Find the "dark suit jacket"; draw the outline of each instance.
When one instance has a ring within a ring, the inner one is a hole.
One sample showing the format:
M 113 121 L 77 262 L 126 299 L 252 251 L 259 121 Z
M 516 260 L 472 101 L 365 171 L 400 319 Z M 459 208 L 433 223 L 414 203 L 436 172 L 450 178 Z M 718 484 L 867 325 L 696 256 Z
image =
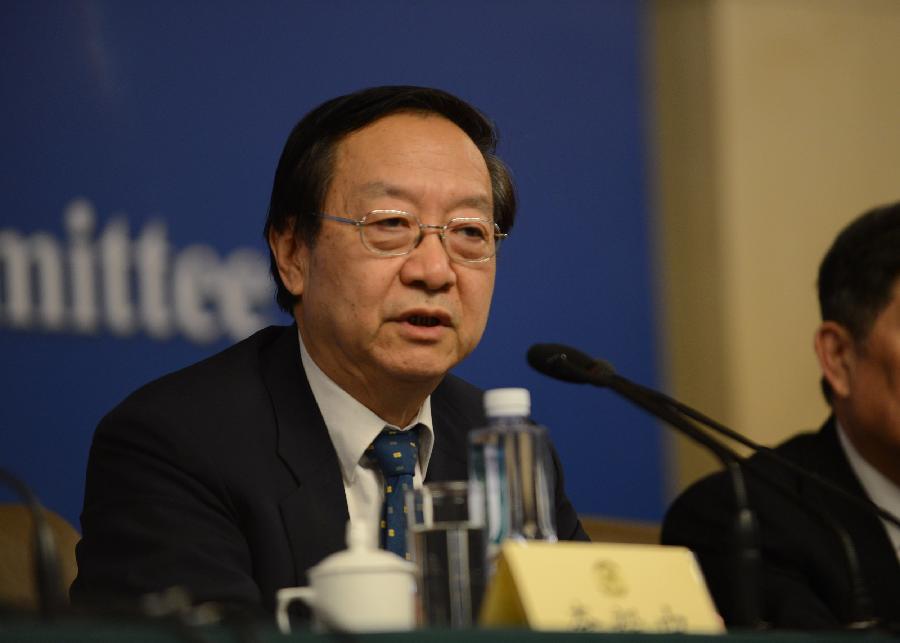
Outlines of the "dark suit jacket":
M 774 626 L 789 628 L 840 628 L 854 619 L 847 559 L 834 530 L 825 525 L 824 514 L 840 524 L 852 540 L 871 601 L 873 614 L 885 621 L 900 622 L 900 565 L 883 525 L 874 516 L 808 480 L 756 454 L 744 467 L 750 504 L 759 522 L 762 559 L 762 617 Z M 664 520 L 662 542 L 690 547 L 697 555 L 716 605 L 728 624 L 734 618 L 732 561 L 729 546 L 735 509 L 732 488 L 728 479 L 720 472 L 693 485 L 673 503 Z M 829 419 L 819 432 L 800 434 L 775 449 L 806 469 L 826 477 L 858 497 L 865 495 L 841 448 L 833 419 Z M 778 479 L 790 489 L 793 499 L 762 480 Z
M 277 588 L 307 584 L 306 571 L 326 556 L 343 548 L 348 511 L 338 460 L 301 365 L 296 327 L 269 327 L 213 357 L 144 386 L 108 414 L 98 426 L 91 449 L 81 521 L 83 537 L 77 549 L 78 575 L 71 589 L 72 602 L 87 602 L 102 596 L 131 597 L 181 584 L 197 600 L 272 607 Z M 426 480 L 467 479 L 467 431 L 485 424 L 480 390 L 449 374 L 431 396 L 436 441 Z M 571 504 L 566 498 L 557 461 L 556 503 L 560 538 L 586 538 Z

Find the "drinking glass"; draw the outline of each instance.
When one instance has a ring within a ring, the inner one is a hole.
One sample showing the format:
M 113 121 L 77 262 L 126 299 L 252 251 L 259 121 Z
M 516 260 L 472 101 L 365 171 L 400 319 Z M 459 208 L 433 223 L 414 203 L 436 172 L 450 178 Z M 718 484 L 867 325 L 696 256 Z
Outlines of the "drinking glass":
M 431 482 L 420 488 L 407 491 L 408 529 L 412 559 L 417 566 L 419 595 L 421 601 L 423 626 L 434 627 L 467 628 L 475 625 L 485 588 L 485 544 L 479 499 L 470 500 L 467 481 Z

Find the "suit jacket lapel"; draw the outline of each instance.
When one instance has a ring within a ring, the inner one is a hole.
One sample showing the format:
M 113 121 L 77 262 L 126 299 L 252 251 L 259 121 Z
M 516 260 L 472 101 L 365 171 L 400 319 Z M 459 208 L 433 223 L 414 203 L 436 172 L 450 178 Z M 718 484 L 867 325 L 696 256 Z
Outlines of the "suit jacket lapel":
M 349 516 L 339 463 L 324 422 L 302 368 L 296 325 L 285 329 L 276 341 L 262 349 L 260 359 L 264 383 L 270 395 L 276 426 L 278 455 L 292 474 L 297 486 L 278 501 L 292 552 L 299 585 L 306 583 L 306 570 L 326 556 L 345 547 L 345 528 Z

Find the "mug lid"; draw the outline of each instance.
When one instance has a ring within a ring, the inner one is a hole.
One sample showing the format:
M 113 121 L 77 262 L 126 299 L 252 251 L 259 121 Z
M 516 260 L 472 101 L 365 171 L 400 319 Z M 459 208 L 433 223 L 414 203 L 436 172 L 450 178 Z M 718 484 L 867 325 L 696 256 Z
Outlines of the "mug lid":
M 355 524 L 348 520 L 347 527 L 347 541 L 348 549 L 335 553 L 325 558 L 309 570 L 310 579 L 323 575 L 368 572 L 403 573 L 413 574 L 416 568 L 414 564 L 401 558 L 393 553 L 373 547 L 369 535 L 370 525 L 362 521 Z

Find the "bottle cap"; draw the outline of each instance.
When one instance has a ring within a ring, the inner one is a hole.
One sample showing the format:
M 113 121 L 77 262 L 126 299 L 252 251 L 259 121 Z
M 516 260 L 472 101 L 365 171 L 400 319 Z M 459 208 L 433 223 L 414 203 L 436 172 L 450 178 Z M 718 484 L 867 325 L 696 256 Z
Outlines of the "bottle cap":
M 490 418 L 499 417 L 529 417 L 531 409 L 530 394 L 526 388 L 499 388 L 487 390 L 484 394 L 484 403 L 486 415 Z

